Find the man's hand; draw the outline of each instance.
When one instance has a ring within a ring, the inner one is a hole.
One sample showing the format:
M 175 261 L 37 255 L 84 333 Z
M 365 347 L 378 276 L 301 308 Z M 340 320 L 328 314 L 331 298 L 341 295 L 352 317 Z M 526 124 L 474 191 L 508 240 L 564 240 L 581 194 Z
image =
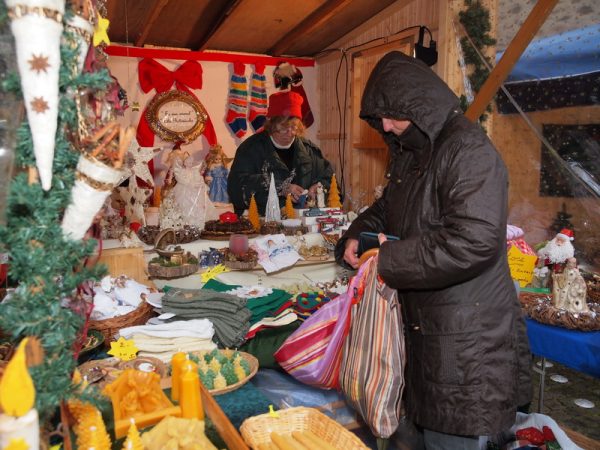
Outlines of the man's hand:
M 359 260 L 357 256 L 358 246 L 358 240 L 354 239 L 348 239 L 346 242 L 344 255 L 343 260 L 351 266 L 352 268 L 357 269 L 359 265 Z

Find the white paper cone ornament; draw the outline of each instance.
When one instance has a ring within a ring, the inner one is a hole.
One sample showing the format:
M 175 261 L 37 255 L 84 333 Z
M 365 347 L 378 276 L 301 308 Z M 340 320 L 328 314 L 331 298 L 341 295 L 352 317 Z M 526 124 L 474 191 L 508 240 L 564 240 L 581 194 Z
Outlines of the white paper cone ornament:
M 78 46 L 79 52 L 77 59 L 77 63 L 78 75 L 82 72 L 83 68 L 94 31 L 94 25 L 84 18 L 75 14 L 68 21 L 66 25 L 67 31 L 71 31 L 73 34 L 76 42 Z
M 43 190 L 49 190 L 51 186 L 54 151 L 58 112 L 59 90 L 60 44 L 63 27 L 62 20 L 65 4 L 65 0 L 6 0 L 11 20 L 11 28 L 15 39 L 18 69 L 20 74 L 22 90 L 33 141 L 36 163 Z
M 281 212 L 278 198 L 275 185 L 274 175 L 275 174 L 271 173 L 271 177 L 268 196 L 265 213 L 265 221 L 269 222 L 272 221 L 281 222 Z
M 81 155 L 78 162 L 76 180 L 71 192 L 71 201 L 65 212 L 61 226 L 64 235 L 73 240 L 78 240 L 83 238 L 86 232 L 92 224 L 94 217 L 101 208 L 114 187 L 121 183 L 127 175 L 126 171 L 113 168 L 85 155 Z

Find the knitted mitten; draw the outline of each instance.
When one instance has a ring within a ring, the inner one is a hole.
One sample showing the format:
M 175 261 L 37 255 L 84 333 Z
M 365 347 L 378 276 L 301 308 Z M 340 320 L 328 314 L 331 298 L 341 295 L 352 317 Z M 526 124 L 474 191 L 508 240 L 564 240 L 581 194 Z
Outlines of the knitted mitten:
M 264 73 L 265 66 L 262 64 L 254 64 L 255 69 L 251 81 L 251 88 L 250 107 L 249 120 L 254 130 L 257 131 L 262 128 L 266 119 L 267 107 L 266 80 Z
M 247 109 L 247 81 L 245 75 L 245 65 L 237 60 L 234 64 L 234 69 L 231 76 L 228 101 L 229 110 L 226 117 L 226 121 L 229 127 L 238 138 L 244 137 L 247 129 L 246 117 Z

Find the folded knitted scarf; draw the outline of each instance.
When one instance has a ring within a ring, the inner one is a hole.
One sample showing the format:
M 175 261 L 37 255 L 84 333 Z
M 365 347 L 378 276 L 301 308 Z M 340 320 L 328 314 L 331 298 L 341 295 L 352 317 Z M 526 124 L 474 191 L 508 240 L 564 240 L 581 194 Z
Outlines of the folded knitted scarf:
M 204 318 L 212 321 L 215 331 L 215 339 L 221 347 L 237 347 L 243 343 L 249 328 L 252 314 L 246 307 L 246 300 L 232 295 L 207 289 L 198 290 L 188 289 L 172 289 L 166 293 L 162 300 L 162 313 L 174 313 L 177 321 L 183 318 L 193 319 Z
M 136 334 L 141 334 L 149 336 L 166 338 L 187 337 L 193 337 L 207 339 L 212 339 L 214 332 L 213 324 L 209 320 L 203 319 L 197 320 L 177 320 L 167 323 L 155 325 L 142 325 L 123 328 L 119 330 L 119 335 L 127 339 Z

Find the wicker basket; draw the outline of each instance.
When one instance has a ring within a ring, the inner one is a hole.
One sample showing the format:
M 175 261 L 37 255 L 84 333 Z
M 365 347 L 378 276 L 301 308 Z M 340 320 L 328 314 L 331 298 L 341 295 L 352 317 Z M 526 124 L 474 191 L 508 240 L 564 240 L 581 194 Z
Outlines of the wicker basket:
M 256 375 L 259 367 L 259 363 L 257 358 L 251 354 L 244 352 L 239 351 L 240 354 L 243 359 L 247 361 L 250 367 L 250 373 L 243 379 L 237 382 L 220 389 L 213 389 L 209 390 L 210 394 L 214 396 L 224 394 L 235 390 L 241 387 L 245 384 L 252 378 Z M 198 355 L 202 355 L 202 352 L 191 352 Z
M 127 314 L 103 320 L 89 320 L 89 328 L 100 331 L 104 337 L 104 342 L 106 346 L 109 346 L 115 335 L 120 329 L 132 326 L 145 324 L 155 314 L 152 306 L 143 300 L 137 309 Z
M 310 431 L 337 449 L 344 450 L 365 449 L 369 448 L 355 435 L 333 420 L 316 409 L 304 407 L 296 407 L 277 411 L 277 418 L 268 413 L 246 419 L 240 427 L 241 434 L 248 445 L 253 449 L 258 449 L 258 445 L 271 443 L 271 432 L 276 432 L 283 435 L 288 435 L 295 431 Z

